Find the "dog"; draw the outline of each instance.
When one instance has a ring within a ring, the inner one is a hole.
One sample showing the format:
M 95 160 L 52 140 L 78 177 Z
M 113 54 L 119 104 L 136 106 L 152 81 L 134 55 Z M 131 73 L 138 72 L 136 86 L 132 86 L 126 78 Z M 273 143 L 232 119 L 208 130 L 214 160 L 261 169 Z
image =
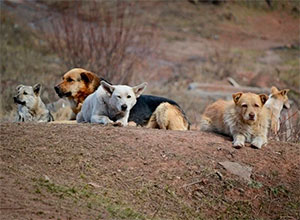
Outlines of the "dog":
M 127 126 L 128 124 L 129 113 L 132 108 L 136 103 L 136 99 L 140 96 L 145 89 L 148 83 L 143 83 L 137 86 L 133 87 L 128 86 L 124 85 L 111 85 L 104 81 L 101 81 L 101 84 L 95 92 L 87 97 L 83 103 L 81 110 L 76 117 L 77 123 L 84 122 L 97 123 L 106 125 L 109 124 L 118 124 L 121 126 Z
M 203 131 L 211 131 L 227 135 L 233 137 L 233 147 L 240 148 L 244 146 L 246 142 L 250 142 L 253 147 L 259 149 L 267 143 L 267 137 L 269 121 L 268 109 L 263 105 L 268 101 L 268 96 L 264 94 L 259 95 L 252 93 L 245 93 L 239 92 L 232 95 L 233 100 L 229 101 L 219 100 L 207 107 L 202 116 L 200 124 L 200 129 Z
M 17 94 L 18 95 L 14 96 L 14 101 L 17 105 L 18 103 L 17 120 L 15 121 L 22 122 L 34 121 L 37 122 L 49 122 L 54 120 L 52 115 L 43 102 L 40 97 L 41 89 L 41 84 L 37 84 L 33 86 L 34 87 L 30 86 L 20 85 L 16 87 L 17 93 Z
M 151 116 L 148 122 L 146 127 L 149 128 L 157 128 L 167 130 L 180 130 L 184 131 L 190 129 L 190 124 L 184 113 L 178 106 L 174 105 L 171 104 L 167 102 L 164 102 L 159 105 Z M 183 115 L 184 117 L 181 116 Z
M 71 70 L 64 74 L 62 82 L 55 86 L 55 90 L 59 97 L 67 97 L 73 107 L 72 109 L 75 116 L 80 111 L 82 104 L 86 97 L 96 91 L 96 90 L 100 84 L 100 80 L 107 81 L 102 78 L 97 77 L 94 73 L 80 68 L 76 68 Z M 128 121 L 136 125 L 141 126 L 146 126 L 151 116 L 158 106 L 162 103 L 166 102 L 176 106 L 180 109 L 183 114 L 177 114 L 177 117 L 181 117 L 183 121 L 186 116 L 185 116 L 183 111 L 178 104 L 174 101 L 163 97 L 148 95 L 140 95 L 137 99 L 137 101 L 133 108 L 130 111 Z M 77 82 L 74 80 L 77 79 Z
M 60 98 L 65 97 L 67 97 L 71 105 L 72 110 L 75 114 L 73 118 L 74 120 L 78 112 L 80 112 L 83 101 L 91 94 L 96 91 L 100 84 L 100 80 L 104 80 L 103 79 L 98 77 L 93 73 L 84 69 L 80 68 L 74 68 L 69 71 L 63 75 L 62 80 L 59 84 L 54 87 L 54 88 L 56 92 Z
M 280 128 L 280 122 L 279 117 L 280 119 L 280 114 L 283 108 L 289 109 L 290 107 L 289 100 L 287 94 L 289 91 L 289 89 L 284 89 L 279 91 L 277 88 L 273 86 L 271 89 L 271 93 L 269 96 L 269 98 L 265 104 L 266 107 L 269 111 L 271 123 L 271 130 L 276 134 L 277 134 Z

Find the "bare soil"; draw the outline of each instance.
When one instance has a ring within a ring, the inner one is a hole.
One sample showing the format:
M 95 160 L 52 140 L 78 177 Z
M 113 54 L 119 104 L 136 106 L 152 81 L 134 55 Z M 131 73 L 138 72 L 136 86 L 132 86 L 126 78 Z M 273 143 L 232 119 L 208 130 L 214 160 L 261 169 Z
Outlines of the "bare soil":
M 295 144 L 271 141 L 259 151 L 248 146 L 238 150 L 232 147 L 230 138 L 210 133 L 204 133 L 196 130 L 185 132 L 159 130 L 131 127 L 118 127 L 84 124 L 76 125 L 20 123 L 2 123 L 0 136 L 1 148 L 0 196 L 1 200 L 1 219 L 300 219 L 300 175 L 299 144 Z M 253 167 L 251 178 L 253 183 L 248 183 L 239 177 L 229 173 L 217 163 L 229 161 Z

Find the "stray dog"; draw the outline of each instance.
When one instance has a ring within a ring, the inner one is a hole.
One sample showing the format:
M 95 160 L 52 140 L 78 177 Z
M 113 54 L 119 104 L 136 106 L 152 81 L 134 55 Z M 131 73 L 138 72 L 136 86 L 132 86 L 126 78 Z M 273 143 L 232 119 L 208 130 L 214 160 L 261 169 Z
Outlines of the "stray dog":
M 93 73 L 83 69 L 79 68 L 75 68 L 65 73 L 63 77 L 63 81 L 58 84 L 55 88 L 56 93 L 61 97 L 67 97 L 72 105 L 72 109 L 75 115 L 79 112 L 84 101 L 86 97 L 96 91 L 100 84 L 100 80 L 104 80 L 98 77 Z M 170 104 L 176 106 L 180 109 L 182 114 L 176 114 L 176 117 L 181 117 L 180 120 L 184 121 L 185 116 L 183 111 L 177 103 L 172 100 L 163 97 L 147 95 L 142 95 L 137 98 L 137 101 L 133 108 L 130 111 L 128 121 L 140 126 L 146 126 L 152 114 L 161 103 L 166 102 Z M 177 120 L 173 116 L 170 120 Z M 168 128 L 172 130 L 172 127 Z
M 81 106 L 83 102 L 86 98 L 88 96 L 92 93 L 96 91 L 100 84 L 100 79 L 94 74 L 84 69 L 78 68 L 74 68 L 69 71 L 63 75 L 62 82 L 61 82 L 57 85 L 54 87 L 56 92 L 60 98 L 65 97 L 67 97 L 71 105 L 72 110 L 75 114 L 75 118 L 77 113 L 81 110 Z
M 267 109 L 269 109 L 270 118 L 271 122 L 271 129 L 276 135 L 280 128 L 280 122 L 279 117 L 280 119 L 280 114 L 283 108 L 289 109 L 290 107 L 289 100 L 287 94 L 289 91 L 289 89 L 284 89 L 279 91 L 277 88 L 273 86 L 271 89 L 271 93 L 269 96 L 269 98 L 265 105 Z
M 240 148 L 244 146 L 245 142 L 250 142 L 253 147 L 260 148 L 267 143 L 267 136 L 269 121 L 268 111 L 264 105 L 268 99 L 268 96 L 264 94 L 259 95 L 252 93 L 245 93 L 239 92 L 232 95 L 234 101 L 229 101 L 219 100 L 208 106 L 205 110 L 200 123 L 201 130 L 206 131 L 212 131 L 233 137 L 233 147 Z
M 146 127 L 151 128 L 157 128 L 167 130 L 189 130 L 190 126 L 190 124 L 182 110 L 177 106 L 171 104 L 167 102 L 164 102 L 159 105 L 154 112 L 150 118 Z
M 46 107 L 46 106 L 43 102 L 40 97 L 41 88 L 40 84 L 37 84 L 32 87 L 32 86 L 19 85 L 16 89 L 17 90 L 17 94 L 14 98 L 14 102 L 18 104 L 17 121 L 22 122 L 34 121 L 39 122 L 48 122 L 53 121 L 53 118 L 50 112 Z
M 87 97 L 83 103 L 81 111 L 78 114 L 76 118 L 77 122 L 86 122 L 104 124 L 118 124 L 122 126 L 127 126 L 128 124 L 129 113 L 132 107 L 136 104 L 136 100 L 142 93 L 145 89 L 148 83 L 143 83 L 139 85 L 134 87 L 130 87 L 125 85 L 111 85 L 104 81 L 101 81 L 101 85 L 94 93 Z

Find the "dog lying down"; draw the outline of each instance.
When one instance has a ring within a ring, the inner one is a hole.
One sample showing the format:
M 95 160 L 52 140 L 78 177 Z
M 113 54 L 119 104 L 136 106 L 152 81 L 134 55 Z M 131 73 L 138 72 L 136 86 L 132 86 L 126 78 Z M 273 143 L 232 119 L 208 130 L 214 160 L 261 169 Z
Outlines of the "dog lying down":
M 289 100 L 287 94 L 289 91 L 289 89 L 284 89 L 279 91 L 276 87 L 273 86 L 271 89 L 271 93 L 269 96 L 269 98 L 265 105 L 266 107 L 269 111 L 271 123 L 271 129 L 276 135 L 280 128 L 280 122 L 279 117 L 280 119 L 280 114 L 283 108 L 289 109 L 290 107 Z
M 14 102 L 18 104 L 17 118 L 16 121 L 21 122 L 27 122 L 31 121 L 38 122 L 48 122 L 53 121 L 53 117 L 50 112 L 47 108 L 46 106 L 40 98 L 41 88 L 40 84 L 37 84 L 33 86 L 34 87 L 30 86 L 20 85 L 16 87 L 17 93 L 17 94 L 14 98 Z
M 136 103 L 137 99 L 142 93 L 145 89 L 148 83 L 143 83 L 137 86 L 133 87 L 128 86 L 124 85 L 111 85 L 104 81 L 101 81 L 101 84 L 95 92 L 88 96 L 85 100 L 82 105 L 81 111 L 78 113 L 76 118 L 77 122 L 86 122 L 104 124 L 112 124 L 122 126 L 127 126 L 128 124 L 129 113 L 131 109 Z
M 233 137 L 233 147 L 240 148 L 244 146 L 245 142 L 250 142 L 253 147 L 260 148 L 267 143 L 267 137 L 269 121 L 269 113 L 267 109 L 264 105 L 268 99 L 268 96 L 264 94 L 259 95 L 252 93 L 244 93 L 240 92 L 232 95 L 233 99 L 232 101 L 219 100 L 207 107 L 202 116 L 200 124 L 201 130 L 206 131 L 212 131 Z
M 184 112 L 178 104 L 174 101 L 160 96 L 144 95 L 140 95 L 137 99 L 136 103 L 130 111 L 128 120 L 131 125 L 145 126 L 155 128 L 165 128 L 171 130 L 177 129 L 180 130 L 189 130 L 190 124 Z M 67 97 L 73 110 L 74 115 L 77 115 L 80 110 L 85 99 L 91 94 L 96 91 L 100 84 L 100 81 L 104 79 L 95 74 L 82 68 L 74 68 L 64 74 L 61 82 L 55 86 L 55 90 L 59 97 Z M 155 115 L 152 118 L 151 123 L 148 123 L 150 118 L 155 111 L 156 111 Z M 163 105 L 157 111 L 155 110 L 161 105 Z M 154 121 L 156 118 L 157 122 Z

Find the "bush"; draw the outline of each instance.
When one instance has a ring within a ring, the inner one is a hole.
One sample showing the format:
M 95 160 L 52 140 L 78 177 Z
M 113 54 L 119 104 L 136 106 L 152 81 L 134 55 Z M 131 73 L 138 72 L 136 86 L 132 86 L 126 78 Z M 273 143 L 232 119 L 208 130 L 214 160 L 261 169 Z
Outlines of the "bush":
M 136 14 L 136 7 L 129 2 L 123 1 L 93 1 L 84 3 L 78 2 L 74 3 L 71 8 L 51 15 L 50 27 L 40 27 L 51 49 L 57 53 L 68 68 L 80 67 L 85 68 L 94 72 L 115 84 L 127 84 L 131 82 L 134 75 L 134 67 L 145 59 L 151 53 L 154 48 L 154 31 L 153 27 L 147 28 L 139 24 Z

